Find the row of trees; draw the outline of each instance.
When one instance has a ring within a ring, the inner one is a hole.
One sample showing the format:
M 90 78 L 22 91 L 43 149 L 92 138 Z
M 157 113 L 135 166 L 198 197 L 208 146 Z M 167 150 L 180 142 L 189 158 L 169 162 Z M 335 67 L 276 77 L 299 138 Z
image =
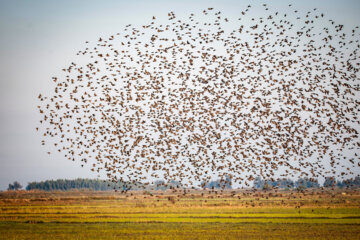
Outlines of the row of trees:
M 31 182 L 27 184 L 26 190 L 34 190 L 34 189 L 47 191 L 58 190 L 62 190 L 64 191 L 74 189 L 90 189 L 98 191 L 113 190 L 113 189 L 128 190 L 130 189 L 135 190 L 140 189 L 144 189 L 141 184 L 118 183 L 114 183 L 103 180 L 93 179 L 85 179 L 77 178 L 79 179 L 71 180 L 60 179 L 56 180 L 49 180 L 38 182 Z M 173 180 L 168 183 L 162 180 L 158 180 L 152 185 L 148 185 L 145 189 L 165 190 L 171 188 L 183 188 L 182 184 L 178 182 Z M 231 189 L 231 178 L 228 176 L 226 176 L 224 181 L 220 179 L 218 180 L 201 184 L 204 188 L 217 189 L 223 188 L 224 189 Z M 12 188 L 8 190 L 13 190 Z
M 109 182 L 104 180 L 94 179 L 85 179 L 77 178 L 79 179 L 71 180 L 62 179 L 54 180 L 49 180 L 38 182 L 31 182 L 27 184 L 26 190 L 43 190 L 45 191 L 60 190 L 64 191 L 74 189 L 89 189 L 99 191 L 113 190 L 114 189 L 127 190 L 131 189 L 135 190 L 140 188 L 142 184 L 117 183 Z M 212 189 L 231 189 L 231 178 L 227 175 L 224 181 L 220 179 L 202 184 L 202 187 Z M 157 180 L 154 185 L 146 187 L 148 188 L 146 189 L 165 190 L 171 188 L 182 188 L 183 186 L 179 182 L 171 180 L 169 184 L 162 180 Z M 19 182 L 15 181 L 13 184 L 9 184 L 8 190 L 18 190 L 22 188 Z
M 253 187 L 257 189 L 267 189 L 275 187 L 280 188 L 287 189 L 296 188 L 300 189 L 309 188 L 319 188 L 320 186 L 317 179 L 305 178 L 301 178 L 296 181 L 291 180 L 286 178 L 277 180 L 265 180 L 260 178 L 262 177 L 258 177 L 254 180 Z M 358 176 L 353 179 L 343 180 L 344 181 L 338 180 L 332 177 L 326 177 L 322 187 L 334 187 L 343 188 L 360 187 L 360 176 Z
M 335 184 L 333 185 L 340 188 L 359 187 L 360 187 L 360 176 L 358 176 L 353 179 L 346 180 L 340 181 L 335 181 L 335 179 L 331 179 L 328 181 L 329 185 L 330 186 L 334 186 L 331 184 Z M 325 187 L 325 182 L 324 185 Z
M 48 191 L 56 190 L 60 190 L 64 191 L 74 189 L 89 189 L 97 191 L 101 191 L 112 190 L 116 189 L 125 191 L 126 190 L 152 189 L 159 190 L 165 190 L 171 188 L 177 188 L 181 187 L 180 183 L 173 181 L 167 184 L 162 180 L 156 181 L 154 185 L 149 185 L 145 187 L 145 186 L 139 183 L 135 184 L 131 183 L 127 183 L 121 182 L 115 183 L 104 180 L 94 179 L 85 179 L 77 178 L 79 179 L 71 180 L 60 179 L 56 180 L 48 180 L 40 182 L 31 182 L 27 184 L 26 190 L 32 190 L 34 189 Z
M 25 190 L 32 190 L 34 189 L 47 191 L 58 190 L 62 190 L 64 191 L 74 189 L 90 189 L 98 191 L 103 191 L 116 189 L 125 190 L 133 189 L 131 190 L 144 189 L 141 184 L 115 183 L 97 179 L 83 179 L 80 178 L 73 180 L 60 179 L 56 180 L 49 180 L 38 182 L 29 182 Z M 257 189 L 268 189 L 276 187 L 277 188 L 290 189 L 295 188 L 299 189 L 312 188 L 319 188 L 320 186 L 317 179 L 301 178 L 296 181 L 287 178 L 275 180 L 265 180 L 258 176 L 253 183 L 253 187 Z M 353 179 L 343 180 L 343 181 L 330 177 L 326 177 L 322 187 L 334 187 L 343 188 L 360 187 L 360 176 L 358 176 Z M 225 179 L 220 179 L 213 181 L 201 183 L 203 188 L 214 189 L 232 189 L 232 180 L 230 176 L 225 176 Z M 172 181 L 166 184 L 163 180 L 157 180 L 154 185 L 145 187 L 148 189 L 165 190 L 171 188 L 180 188 L 184 187 L 178 182 Z M 22 189 L 21 184 L 17 181 L 9 185 L 8 190 L 17 190 Z
M 156 181 L 155 181 L 154 185 L 147 187 L 150 189 L 160 190 L 164 190 L 174 188 L 183 188 L 183 185 L 180 183 L 176 181 L 172 180 L 168 183 L 162 180 L 158 180 Z
M 31 182 L 27 184 L 26 190 L 32 190 L 34 189 L 47 191 L 58 190 L 62 190 L 64 191 L 74 189 L 90 189 L 98 191 L 112 190 L 117 189 L 124 190 L 135 187 L 133 185 L 124 183 L 115 183 L 97 179 L 83 179 L 79 178 L 74 180 L 61 179 L 55 180 L 49 180 L 38 182 Z
M 320 187 L 320 185 L 317 180 L 314 179 L 302 178 L 296 181 L 294 181 L 290 179 L 285 178 L 276 180 L 265 180 L 260 178 L 262 177 L 258 177 L 254 180 L 253 185 L 253 187 L 257 189 L 265 189 L 274 188 L 274 187 L 286 189 L 297 188 L 315 188 Z
M 232 181 L 230 176 L 226 174 L 225 179 L 220 179 L 208 182 L 204 182 L 200 185 L 204 188 L 213 189 L 232 189 Z

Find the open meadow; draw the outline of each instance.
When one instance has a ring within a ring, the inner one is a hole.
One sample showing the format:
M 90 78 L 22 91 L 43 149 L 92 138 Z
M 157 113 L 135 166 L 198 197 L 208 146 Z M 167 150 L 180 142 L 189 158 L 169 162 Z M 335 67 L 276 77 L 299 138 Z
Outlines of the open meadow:
M 0 193 L 0 239 L 260 239 L 360 239 L 360 196 L 358 191 L 308 191 L 301 193 L 294 191 L 272 191 L 264 192 L 242 191 L 233 191 L 215 192 L 191 190 L 184 195 L 183 191 L 174 193 L 169 191 L 136 191 L 125 194 L 109 191 L 105 192 L 83 191 L 55 192 L 25 191 L 10 191 Z

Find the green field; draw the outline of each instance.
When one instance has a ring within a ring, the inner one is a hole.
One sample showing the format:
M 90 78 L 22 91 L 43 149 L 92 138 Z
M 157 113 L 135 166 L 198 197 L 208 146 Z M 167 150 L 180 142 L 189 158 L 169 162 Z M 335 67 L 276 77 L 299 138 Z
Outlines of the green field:
M 144 193 L 139 191 L 126 194 L 120 194 L 113 192 L 98 192 L 84 191 L 62 192 L 23 192 L 6 192 L 0 193 L 0 239 L 360 239 L 360 194 L 356 191 L 343 192 L 339 191 L 329 192 L 322 191 L 301 193 L 293 192 L 247 192 L 243 191 L 216 193 L 212 193 L 201 191 L 193 191 L 185 195 L 177 193 L 167 192 Z

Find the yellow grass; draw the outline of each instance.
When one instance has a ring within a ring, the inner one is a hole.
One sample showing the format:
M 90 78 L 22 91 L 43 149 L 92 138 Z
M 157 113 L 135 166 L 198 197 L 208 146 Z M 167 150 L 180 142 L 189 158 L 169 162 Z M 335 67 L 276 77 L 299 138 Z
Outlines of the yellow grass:
M 307 239 L 360 239 L 360 195 L 358 191 L 321 191 L 300 193 L 285 191 L 260 192 L 242 191 L 209 192 L 192 190 L 185 195 L 179 192 L 154 192 L 150 195 L 139 191 L 122 194 L 111 192 L 76 191 L 68 192 L 30 192 L 24 191 L 0 193 L 0 239 L 126 239 L 237 239 L 247 236 L 247 239 L 276 238 L 283 239 Z

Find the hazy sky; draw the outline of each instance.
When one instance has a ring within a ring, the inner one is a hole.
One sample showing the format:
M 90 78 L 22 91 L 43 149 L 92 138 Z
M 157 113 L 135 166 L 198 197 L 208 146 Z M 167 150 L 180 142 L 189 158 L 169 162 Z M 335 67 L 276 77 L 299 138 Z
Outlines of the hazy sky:
M 122 30 L 126 24 L 131 23 L 136 26 L 148 23 L 153 15 L 160 16 L 166 16 L 168 12 L 173 11 L 178 15 L 186 16 L 193 12 L 198 13 L 209 7 L 213 7 L 229 16 L 238 16 L 243 9 L 249 4 L 257 4 L 268 3 L 272 9 L 283 9 L 291 2 L 297 9 L 304 11 L 317 8 L 338 23 L 352 28 L 360 23 L 360 0 L 339 0 L 266 1 L 224 0 L 212 1 L 208 0 L 172 1 L 142 1 L 138 0 L 128 1 L 35 1 L 0 0 L 0 190 L 6 189 L 9 183 L 18 180 L 26 187 L 27 182 L 61 178 L 96 177 L 88 168 L 81 168 L 79 162 L 69 162 L 61 154 L 48 156 L 45 149 L 41 146 L 39 134 L 35 130 L 40 117 L 37 109 L 39 93 L 46 93 L 52 90 L 51 77 L 59 74 L 61 69 L 69 65 L 78 50 L 83 49 L 85 40 L 95 41 L 100 37 L 116 33 Z

